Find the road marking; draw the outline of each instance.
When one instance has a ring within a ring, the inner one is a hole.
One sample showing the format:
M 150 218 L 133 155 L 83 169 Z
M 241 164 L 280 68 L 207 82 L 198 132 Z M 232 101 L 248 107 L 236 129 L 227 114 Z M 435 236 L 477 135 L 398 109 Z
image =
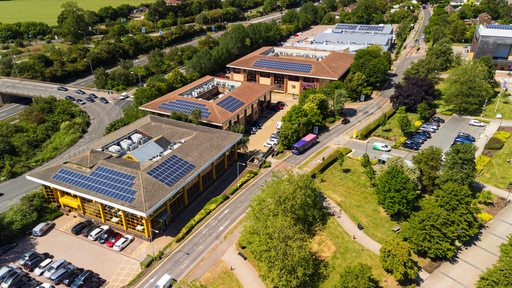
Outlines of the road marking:
M 224 228 L 230 221 L 229 220 L 221 227 L 220 227 L 219 231 L 223 230 Z
M 188 263 L 188 261 L 183 261 L 183 264 L 179 266 L 181 267 L 179 268 L 185 269 L 185 267 Z
M 154 278 L 150 280 L 148 284 L 143 287 L 145 288 L 153 282 L 155 282 L 153 281 L 157 278 L 155 276 Z

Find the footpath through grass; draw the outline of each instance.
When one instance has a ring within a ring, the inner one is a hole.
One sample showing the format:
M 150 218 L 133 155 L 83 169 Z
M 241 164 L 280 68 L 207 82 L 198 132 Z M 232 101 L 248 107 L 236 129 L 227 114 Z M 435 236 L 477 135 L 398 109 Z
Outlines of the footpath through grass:
M 364 232 L 370 237 L 380 243 L 383 243 L 386 239 L 398 237 L 391 229 L 396 225 L 385 212 L 383 208 L 377 203 L 377 198 L 372 188 L 369 187 L 369 180 L 365 175 L 359 161 L 347 158 L 344 163 L 343 168 L 343 172 L 340 172 L 340 167 L 335 163 L 324 172 L 322 177 L 323 181 L 320 186 L 324 194 L 332 200 L 347 213 L 353 222 L 362 224 L 364 228 Z
M 507 185 L 512 179 L 512 164 L 508 164 L 507 161 L 508 159 L 512 159 L 512 142 L 509 138 L 505 143 L 502 149 L 497 152 L 491 159 L 477 179 L 478 181 L 492 185 L 492 186 L 506 190 L 507 189 Z
M 244 288 L 240 282 L 235 273 L 231 271 L 229 266 L 222 260 L 219 260 L 201 279 L 201 283 L 211 288 Z

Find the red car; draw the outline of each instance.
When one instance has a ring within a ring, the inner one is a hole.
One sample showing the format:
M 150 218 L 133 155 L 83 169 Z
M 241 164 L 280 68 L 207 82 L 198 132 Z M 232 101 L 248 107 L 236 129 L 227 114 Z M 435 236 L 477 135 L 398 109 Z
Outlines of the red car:
M 124 236 L 120 233 L 116 233 L 112 235 L 109 239 L 106 244 L 109 247 L 113 247 L 113 246 L 117 241 L 123 237 Z

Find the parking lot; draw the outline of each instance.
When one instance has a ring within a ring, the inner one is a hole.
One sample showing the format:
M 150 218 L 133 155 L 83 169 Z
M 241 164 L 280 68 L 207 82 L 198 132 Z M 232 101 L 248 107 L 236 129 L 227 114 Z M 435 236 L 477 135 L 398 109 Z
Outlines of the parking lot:
M 22 255 L 29 251 L 33 250 L 39 253 L 48 253 L 53 261 L 64 259 L 78 268 L 82 268 L 85 270 L 91 270 L 108 282 L 108 287 L 120 287 L 126 285 L 140 270 L 140 263 L 147 255 L 152 253 L 151 245 L 150 243 L 137 238 L 128 246 L 124 250 L 120 252 L 91 240 L 81 235 L 74 235 L 70 232 L 72 227 L 83 219 L 69 215 L 58 218 L 55 222 L 55 226 L 47 234 L 42 237 L 27 237 L 18 242 L 18 247 L 4 255 L 0 261 L 1 266 L 12 264 L 19 265 L 18 262 Z M 43 283 L 50 283 L 50 281 L 42 276 L 37 276 L 32 272 L 27 272 L 29 276 Z M 56 287 L 66 287 L 61 284 Z

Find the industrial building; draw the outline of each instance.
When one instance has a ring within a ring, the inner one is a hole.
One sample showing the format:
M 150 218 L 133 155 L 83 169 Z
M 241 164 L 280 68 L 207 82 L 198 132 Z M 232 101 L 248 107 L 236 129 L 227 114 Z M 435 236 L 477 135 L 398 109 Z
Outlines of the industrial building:
M 198 108 L 201 109 L 201 121 L 207 125 L 225 130 L 229 130 L 235 124 L 247 126 L 253 121 L 259 118 L 261 112 L 265 111 L 270 108 L 271 98 L 271 92 L 275 87 L 269 83 L 260 84 L 227 79 L 210 76 L 206 76 L 200 79 L 140 107 L 140 109 L 165 115 L 169 115 L 174 112 L 183 112 L 190 115 L 191 111 Z
M 475 30 L 474 36 L 470 50 L 469 58 L 478 59 L 487 56 L 491 58 L 493 63 L 497 68 L 499 70 L 512 70 L 512 53 L 511 49 L 512 45 L 512 25 L 484 24 L 486 25 L 479 25 Z
M 237 159 L 237 143 L 243 135 L 230 132 L 156 116 L 149 115 L 104 137 L 82 149 L 83 153 L 61 162 L 30 173 L 26 178 L 42 185 L 48 201 L 99 223 L 105 223 L 118 230 L 147 239 L 155 232 L 165 228 L 176 213 L 196 199 L 204 190 L 211 183 Z
M 334 81 L 341 80 L 347 75 L 350 67 L 354 60 L 354 55 L 346 53 L 315 50 L 280 47 L 263 47 L 237 60 L 226 65 L 230 70 L 230 75 L 231 79 L 240 81 L 257 83 L 267 85 L 275 85 L 274 91 L 291 94 L 300 95 L 304 90 L 311 89 L 317 89 Z

